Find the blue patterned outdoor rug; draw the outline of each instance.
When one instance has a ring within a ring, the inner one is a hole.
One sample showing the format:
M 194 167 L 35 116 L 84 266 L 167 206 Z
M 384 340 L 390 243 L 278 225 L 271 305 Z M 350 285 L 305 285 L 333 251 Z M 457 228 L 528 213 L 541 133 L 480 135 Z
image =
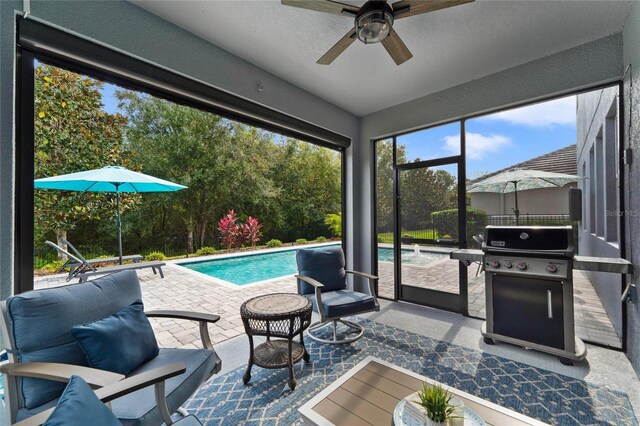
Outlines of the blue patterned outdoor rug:
M 311 356 L 310 364 L 300 363 L 296 365 L 297 388 L 292 393 L 287 386 L 288 370 L 269 370 L 253 366 L 251 383 L 247 386 L 243 385 L 241 378 L 244 372 L 244 366 L 221 376 L 216 376 L 201 388 L 185 407 L 207 425 L 302 425 L 302 420 L 297 411 L 299 407 L 366 357 L 374 356 L 464 391 L 548 423 L 563 425 L 638 425 L 627 395 L 621 392 L 486 353 L 462 347 L 364 319 L 352 319 L 366 328 L 365 336 L 351 345 L 331 345 L 319 343 L 307 338 L 305 343 Z

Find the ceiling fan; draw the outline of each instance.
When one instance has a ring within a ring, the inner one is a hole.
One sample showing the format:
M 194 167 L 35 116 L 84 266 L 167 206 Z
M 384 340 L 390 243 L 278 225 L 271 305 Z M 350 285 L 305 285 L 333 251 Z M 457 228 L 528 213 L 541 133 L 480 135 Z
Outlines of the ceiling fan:
M 355 18 L 355 26 L 318 60 L 317 64 L 329 65 L 357 39 L 366 44 L 381 42 L 396 64 L 400 65 L 408 60 L 413 56 L 404 43 L 393 28 L 394 20 L 472 2 L 475 0 L 400 0 L 390 5 L 384 0 L 369 0 L 361 7 L 330 0 L 280 0 L 283 5 L 296 7 Z

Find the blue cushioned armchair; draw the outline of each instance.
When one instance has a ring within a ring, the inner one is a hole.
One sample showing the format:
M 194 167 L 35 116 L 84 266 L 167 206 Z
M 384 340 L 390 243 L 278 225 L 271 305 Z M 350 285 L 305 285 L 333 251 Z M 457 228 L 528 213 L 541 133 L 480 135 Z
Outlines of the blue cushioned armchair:
M 375 294 L 374 284 L 378 277 L 365 273 L 345 269 L 345 258 L 341 246 L 329 246 L 317 248 L 299 249 L 296 254 L 296 259 L 299 273 L 297 277 L 298 293 L 310 299 L 313 305 L 313 309 L 320 315 L 320 320 L 311 324 L 308 329 L 309 336 L 315 340 L 325 343 L 349 343 L 361 338 L 365 331 L 359 324 L 343 319 L 344 317 L 372 311 L 379 311 L 380 307 Z M 367 293 L 355 291 L 349 285 L 347 274 L 364 277 L 368 280 Z M 357 335 L 338 340 L 337 326 L 339 322 L 357 331 Z M 333 336 L 330 340 L 319 337 L 313 332 L 329 324 L 333 324 Z
M 27 292 L 11 297 L 0 305 L 2 313 L 2 330 L 11 365 L 3 366 L 5 396 L 11 423 L 22 420 L 49 409 L 55 405 L 71 375 L 81 376 L 94 390 L 123 379 L 123 375 L 90 367 L 87 356 L 72 334 L 72 327 L 109 317 L 142 299 L 139 281 L 135 271 L 123 271 L 84 283 Z M 113 412 L 124 425 L 150 425 L 171 424 L 170 413 L 174 412 L 209 378 L 220 370 L 222 363 L 212 348 L 206 324 L 218 321 L 220 316 L 178 311 L 145 312 L 148 317 L 170 317 L 198 321 L 204 349 L 185 349 L 161 348 L 158 355 L 129 372 L 126 377 L 136 377 L 141 374 L 177 363 L 184 364 L 186 372 L 167 379 L 157 386 L 144 388 L 110 401 Z

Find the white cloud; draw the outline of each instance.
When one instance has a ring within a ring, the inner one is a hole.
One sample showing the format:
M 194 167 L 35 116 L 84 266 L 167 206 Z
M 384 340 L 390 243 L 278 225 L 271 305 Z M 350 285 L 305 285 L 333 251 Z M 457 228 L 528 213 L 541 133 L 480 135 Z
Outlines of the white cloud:
M 496 152 L 506 146 L 511 145 L 511 139 L 505 136 L 494 134 L 484 135 L 477 133 L 467 132 L 465 141 L 467 158 L 473 160 L 481 160 L 488 154 Z M 452 136 L 446 136 L 444 149 L 455 155 L 460 153 L 460 135 L 454 135 Z
M 576 121 L 576 100 L 574 96 L 532 105 L 502 112 L 484 117 L 484 119 L 491 120 L 500 120 L 508 122 L 512 124 L 524 125 L 534 127 L 543 127 L 557 125 L 575 125 Z

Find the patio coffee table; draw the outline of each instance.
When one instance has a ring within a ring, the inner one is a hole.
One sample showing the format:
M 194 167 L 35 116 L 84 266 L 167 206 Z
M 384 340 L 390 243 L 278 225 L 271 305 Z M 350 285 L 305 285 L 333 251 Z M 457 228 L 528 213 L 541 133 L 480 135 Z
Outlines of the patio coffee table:
M 317 425 L 321 426 L 340 425 L 360 426 L 377 425 L 392 425 L 394 409 L 399 401 L 422 388 L 424 382 L 434 384 L 438 382 L 374 357 L 367 357 L 325 389 L 298 409 L 303 418 L 305 425 Z M 546 425 L 544 423 L 465 392 L 445 386 L 453 394 L 462 400 L 464 404 L 480 416 L 489 425 L 507 425 L 511 426 L 526 425 Z
M 295 389 L 296 383 L 292 365 L 304 358 L 305 363 L 309 361 L 309 355 L 304 345 L 303 333 L 308 327 L 311 321 L 312 305 L 309 299 L 300 295 L 289 293 L 274 293 L 255 297 L 244 302 L 241 307 L 240 311 L 246 333 L 250 343 L 250 355 L 247 369 L 243 377 L 244 384 L 248 383 L 251 377 L 251 369 L 254 364 L 260 367 L 272 369 L 279 368 L 289 368 L 288 384 L 291 389 Z M 265 336 L 267 341 L 254 348 L 253 336 Z M 300 343 L 292 341 L 298 334 L 300 338 Z M 271 340 L 272 336 L 280 339 Z

